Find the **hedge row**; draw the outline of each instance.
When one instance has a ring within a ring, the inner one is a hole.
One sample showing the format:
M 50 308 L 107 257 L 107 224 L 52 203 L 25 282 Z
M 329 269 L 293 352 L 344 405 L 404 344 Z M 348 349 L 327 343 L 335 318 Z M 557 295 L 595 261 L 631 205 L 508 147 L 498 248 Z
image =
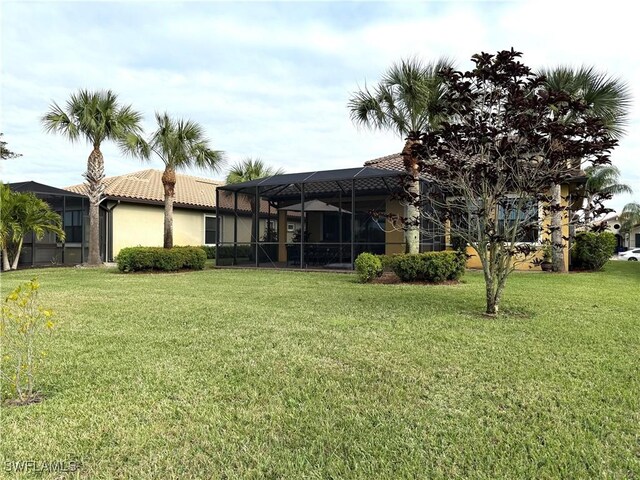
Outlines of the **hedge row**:
M 403 282 L 422 281 L 438 283 L 446 281 L 459 280 L 465 272 L 467 258 L 466 254 L 459 252 L 445 251 L 443 252 L 430 252 L 418 254 L 412 254 L 398 255 L 391 258 L 390 265 L 392 270 Z
M 239 245 L 236 247 L 230 245 L 218 247 L 218 255 L 220 259 L 230 258 L 234 258 L 234 248 L 237 248 L 237 257 L 241 258 L 245 258 L 250 256 L 254 252 L 254 248 L 250 245 Z M 215 259 L 217 246 L 203 246 L 199 248 L 201 248 L 205 251 L 208 259 Z
M 200 270 L 204 268 L 207 256 L 204 250 L 199 247 L 174 247 L 170 249 L 165 249 L 161 247 L 130 247 L 121 249 L 116 259 L 118 269 L 123 272 L 146 271 L 175 271 L 183 269 Z
M 421 281 L 437 283 L 447 281 L 459 280 L 465 272 L 467 257 L 464 252 L 452 251 L 445 251 L 441 252 L 431 252 L 415 254 L 381 255 L 376 256 L 366 253 L 361 254 L 356 260 L 355 265 L 361 282 L 368 282 L 381 275 L 383 271 L 392 271 L 404 282 Z

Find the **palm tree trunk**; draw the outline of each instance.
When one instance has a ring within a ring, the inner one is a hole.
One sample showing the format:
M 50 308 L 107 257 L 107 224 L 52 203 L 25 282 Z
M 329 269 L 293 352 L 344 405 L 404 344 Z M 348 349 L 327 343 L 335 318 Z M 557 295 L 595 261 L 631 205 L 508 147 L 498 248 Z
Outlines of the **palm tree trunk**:
M 557 184 L 552 187 L 552 203 L 555 208 L 552 214 L 551 225 L 552 257 L 552 270 L 555 272 L 565 272 L 564 249 L 564 241 L 562 233 L 562 219 L 563 213 L 560 207 L 562 202 L 561 191 L 561 185 Z
M 417 203 L 419 201 L 420 187 L 417 159 L 413 154 L 412 150 L 414 145 L 421 142 L 410 137 L 406 142 L 401 154 L 404 161 L 406 171 L 409 176 L 408 183 L 406 188 L 410 198 L 407 207 L 407 217 L 405 233 L 405 239 L 408 253 L 413 254 L 419 253 L 420 241 L 420 212 Z
M 163 244 L 164 248 L 173 248 L 173 207 L 175 192 L 176 175 L 174 169 L 167 166 L 163 174 L 162 179 L 164 190 L 164 240 Z
M 586 198 L 587 203 L 584 209 L 584 222 L 586 227 L 588 228 L 590 227 L 591 219 L 591 207 L 593 199 L 592 195 L 588 194 Z
M 93 266 L 98 266 L 103 263 L 100 257 L 99 212 L 99 204 L 105 188 L 103 182 L 104 176 L 104 161 L 103 156 L 100 150 L 100 144 L 94 144 L 93 150 L 88 158 L 87 166 L 87 170 L 84 175 L 87 182 L 87 195 L 89 199 L 89 246 L 88 265 Z
M 2 248 L 2 271 L 6 271 L 10 270 L 11 267 L 9 261 L 8 254 L 8 250 L 6 246 Z
M 11 266 L 11 270 L 17 270 L 17 268 L 23 244 L 24 237 L 21 237 L 16 250 L 15 257 L 14 256 L 13 262 Z M 35 248 L 35 233 L 34 235 L 34 243 L 32 247 L 33 248 Z

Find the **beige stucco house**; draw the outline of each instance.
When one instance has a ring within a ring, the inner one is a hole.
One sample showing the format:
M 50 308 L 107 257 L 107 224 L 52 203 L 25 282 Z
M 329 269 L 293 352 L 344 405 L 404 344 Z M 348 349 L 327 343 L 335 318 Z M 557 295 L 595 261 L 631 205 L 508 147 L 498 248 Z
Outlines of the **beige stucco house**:
M 134 246 L 163 246 L 164 192 L 161 180 L 162 171 L 149 169 L 118 176 L 108 177 L 104 180 L 106 187 L 100 213 L 101 241 L 101 251 L 103 259 L 111 262 L 122 248 Z M 233 199 L 227 195 L 219 195 L 220 207 L 216 215 L 216 189 L 223 183 L 212 179 L 181 174 L 177 174 L 174 208 L 174 245 L 215 246 L 220 232 L 224 232 L 220 240 L 231 241 L 233 232 L 224 226 L 234 220 Z M 247 198 L 239 196 L 237 208 L 237 238 L 239 242 L 251 243 L 251 207 Z M 260 235 L 264 235 L 269 221 L 271 229 L 277 230 L 277 222 L 268 220 L 266 215 L 260 219 Z M 86 186 L 82 184 L 68 187 L 64 190 L 82 194 L 86 193 Z M 261 205 L 261 212 L 268 209 L 266 205 Z

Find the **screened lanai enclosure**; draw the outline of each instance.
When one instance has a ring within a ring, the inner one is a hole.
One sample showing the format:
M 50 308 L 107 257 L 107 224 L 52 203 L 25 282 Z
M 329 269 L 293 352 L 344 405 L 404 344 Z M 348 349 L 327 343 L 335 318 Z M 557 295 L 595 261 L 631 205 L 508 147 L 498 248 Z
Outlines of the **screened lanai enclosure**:
M 48 203 L 51 209 L 61 216 L 65 237 L 63 242 L 55 233 L 47 233 L 42 238 L 38 238 L 31 232 L 26 235 L 19 260 L 18 267 L 62 265 L 76 265 L 84 262 L 88 255 L 88 242 L 86 225 L 88 224 L 88 199 L 83 195 L 71 192 L 35 182 L 34 181 L 9 183 L 9 188 L 15 192 L 29 192 Z M 104 221 L 103 213 L 99 220 Z
M 217 187 L 216 206 L 224 205 L 233 213 L 222 221 L 219 213 L 218 238 L 216 252 L 216 265 L 240 265 L 270 267 L 353 269 L 355 258 L 361 253 L 388 254 L 405 253 L 404 231 L 394 226 L 383 214 L 405 215 L 405 206 L 393 195 L 403 191 L 403 179 L 398 171 L 367 167 L 278 175 L 248 182 Z M 444 250 L 444 238 L 429 234 L 428 225 L 422 225 L 421 251 Z M 248 203 L 251 217 L 242 216 Z

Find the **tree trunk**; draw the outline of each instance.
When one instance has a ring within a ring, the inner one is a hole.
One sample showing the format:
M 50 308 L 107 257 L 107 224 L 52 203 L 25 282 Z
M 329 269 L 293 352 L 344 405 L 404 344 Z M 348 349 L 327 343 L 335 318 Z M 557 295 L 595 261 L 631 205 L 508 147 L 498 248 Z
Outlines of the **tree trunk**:
M 11 270 L 17 270 L 17 268 L 23 244 L 24 237 L 21 237 L 16 250 L 15 256 L 13 260 L 13 262 L 11 266 Z M 34 241 L 31 248 L 35 248 L 35 233 L 34 235 Z
M 420 185 L 417 159 L 413 154 L 412 149 L 415 144 L 420 144 L 419 140 L 409 138 L 406 142 L 401 155 L 402 155 L 406 171 L 410 177 L 407 181 L 408 183 L 406 187 L 410 197 L 410 201 L 407 207 L 407 222 L 405 232 L 405 237 L 408 253 L 413 254 L 419 253 L 420 243 L 420 212 L 418 204 L 420 195 Z
M 10 270 L 11 267 L 9 261 L 8 254 L 8 250 L 5 246 L 2 250 L 2 271 L 6 271 Z
M 584 219 L 585 227 L 589 228 L 590 227 L 591 219 L 591 206 L 593 199 L 592 195 L 587 195 L 586 198 L 587 203 L 584 209 Z
M 551 225 L 552 259 L 552 270 L 555 272 L 565 272 L 564 249 L 564 244 L 565 244 L 562 233 L 562 221 L 563 213 L 560 208 L 555 208 L 552 214 Z M 561 187 L 559 184 L 552 187 L 552 195 L 553 199 L 552 203 L 554 207 L 560 207 L 562 202 L 561 191 Z
M 491 278 L 485 278 L 486 300 L 486 313 L 490 315 L 497 315 L 499 306 L 496 298 L 494 289 L 495 283 L 495 279 Z
M 87 195 L 89 199 L 89 246 L 88 265 L 93 266 L 98 266 L 102 264 L 100 256 L 99 206 L 100 201 L 104 192 L 104 161 L 103 156 L 100 150 L 100 144 L 94 144 L 94 148 L 88 158 L 87 166 L 87 170 L 84 175 L 88 189 Z
M 163 244 L 164 248 L 173 248 L 173 207 L 175 192 L 176 175 L 174 169 L 167 166 L 163 174 L 162 179 L 164 190 L 164 240 Z

